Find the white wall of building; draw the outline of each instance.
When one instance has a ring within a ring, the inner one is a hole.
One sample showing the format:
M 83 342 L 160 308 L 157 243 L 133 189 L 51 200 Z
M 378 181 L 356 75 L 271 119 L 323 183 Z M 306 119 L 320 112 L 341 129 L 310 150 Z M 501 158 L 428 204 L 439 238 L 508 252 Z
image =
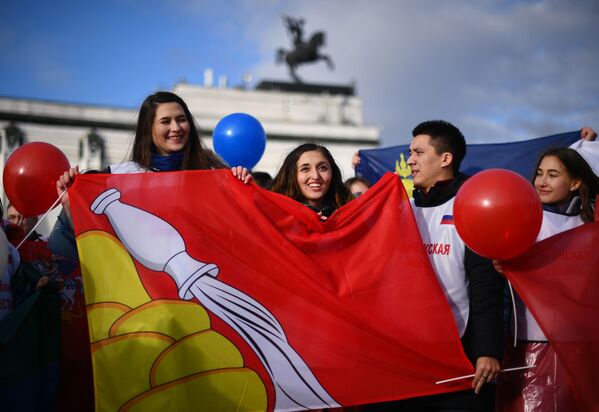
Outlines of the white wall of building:
M 344 179 L 355 175 L 351 166 L 351 159 L 356 150 L 377 147 L 379 143 L 379 128 L 362 124 L 362 103 L 360 97 L 338 95 L 256 90 L 246 90 L 204 87 L 195 85 L 179 84 L 172 90 L 186 101 L 200 129 L 205 145 L 212 149 L 211 132 L 221 118 L 231 113 L 244 112 L 252 115 L 260 120 L 267 134 L 267 142 L 264 155 L 254 169 L 275 175 L 287 154 L 298 145 L 307 141 L 323 144 L 330 150 L 342 171 Z M 80 162 L 79 150 L 80 140 L 94 130 L 104 141 L 105 165 L 121 162 L 129 157 L 138 109 L 132 109 L 0 97 L 0 129 L 4 130 L 11 120 L 23 131 L 27 142 L 43 141 L 59 147 L 66 155 L 73 167 Z M 49 234 L 59 207 L 41 227 L 40 233 Z M 6 206 L 4 192 L 2 192 L 4 205 Z

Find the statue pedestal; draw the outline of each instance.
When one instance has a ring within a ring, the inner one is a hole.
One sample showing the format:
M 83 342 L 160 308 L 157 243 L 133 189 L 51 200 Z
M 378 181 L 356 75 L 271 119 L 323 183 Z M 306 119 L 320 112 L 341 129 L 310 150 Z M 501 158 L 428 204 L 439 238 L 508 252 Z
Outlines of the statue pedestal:
M 350 96 L 355 96 L 355 84 L 347 85 L 315 84 L 307 83 L 298 83 L 286 82 L 271 80 L 263 80 L 256 86 L 256 90 L 289 92 L 296 93 L 321 94 L 339 95 Z

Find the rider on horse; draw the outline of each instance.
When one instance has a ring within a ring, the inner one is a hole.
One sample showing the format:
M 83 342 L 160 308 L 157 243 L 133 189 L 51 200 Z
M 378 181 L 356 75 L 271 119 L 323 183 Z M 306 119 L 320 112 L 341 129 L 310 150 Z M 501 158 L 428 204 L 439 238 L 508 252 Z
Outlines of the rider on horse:
M 303 41 L 304 28 L 303 27 L 305 23 L 304 19 L 295 19 L 288 16 L 284 16 L 284 20 L 288 30 L 291 35 L 294 45 L 294 49 L 290 51 L 286 51 L 282 49 L 278 49 L 278 62 L 285 60 L 288 65 L 291 77 L 299 84 L 301 81 L 295 72 L 295 68 L 301 64 L 320 60 L 324 60 L 332 70 L 333 64 L 329 56 L 320 54 L 317 50 L 324 45 L 324 32 L 317 32 L 313 34 L 308 42 Z

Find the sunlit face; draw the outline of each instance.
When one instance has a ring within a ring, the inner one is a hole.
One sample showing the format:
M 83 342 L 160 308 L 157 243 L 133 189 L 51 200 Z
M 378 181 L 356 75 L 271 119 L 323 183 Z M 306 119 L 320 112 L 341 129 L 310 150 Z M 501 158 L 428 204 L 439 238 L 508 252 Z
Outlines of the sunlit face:
M 170 102 L 166 103 L 162 103 L 157 106 L 152 128 L 152 139 L 158 153 L 162 155 L 172 154 L 180 151 L 184 149 L 189 139 L 189 135 L 190 127 L 189 122 L 181 105 L 175 102 Z
M 320 151 L 315 150 L 305 152 L 300 156 L 296 164 L 297 170 L 297 183 L 301 193 L 311 206 L 321 209 L 323 205 L 324 198 L 329 189 L 332 178 L 332 170 L 331 165 L 327 159 Z
M 537 170 L 534 182 L 535 187 L 540 199 L 543 204 L 559 204 L 570 200 L 572 193 L 580 187 L 581 183 L 581 179 L 572 179 L 569 175 L 563 163 L 555 156 L 545 156 L 542 160 Z
M 410 167 L 413 180 L 415 187 L 420 188 L 426 192 L 439 181 L 446 180 L 453 177 L 453 173 L 451 166 L 452 154 L 447 152 L 440 154 L 436 152 L 435 148 L 431 143 L 431 137 L 428 135 L 417 135 L 412 140 L 410 147 L 410 155 L 407 161 L 408 166 Z

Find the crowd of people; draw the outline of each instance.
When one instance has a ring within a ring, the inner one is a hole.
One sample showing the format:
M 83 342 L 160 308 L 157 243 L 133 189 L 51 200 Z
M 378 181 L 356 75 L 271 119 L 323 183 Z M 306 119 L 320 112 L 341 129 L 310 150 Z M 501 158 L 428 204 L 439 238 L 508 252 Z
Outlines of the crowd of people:
M 386 403 L 361 406 L 363 410 L 438 411 L 565 411 L 576 410 L 576 403 L 566 380 L 561 378 L 563 368 L 532 315 L 520 299 L 516 297 L 516 313 L 521 320 L 514 329 L 505 315 L 504 300 L 506 285 L 501 262 L 490 260 L 475 253 L 461 239 L 454 226 L 437 224 L 444 216 L 453 215 L 453 204 L 457 191 L 469 177 L 459 171 L 466 152 L 466 140 L 458 128 L 447 121 L 433 120 L 421 123 L 414 128 L 408 163 L 415 188 L 411 205 L 424 244 L 441 243 L 450 245 L 451 254 L 428 253 L 430 261 L 451 308 L 464 350 L 475 371 L 470 390 Z M 19 300 L 41 288 L 61 287 L 66 291 L 75 288 L 82 295 L 75 238 L 70 217 L 70 203 L 68 193 L 62 199 L 63 210 L 48 240 L 31 230 L 36 218 L 24 218 L 10 204 L 3 225 L 8 238 L 8 262 L 0 279 L 0 318 L 7 316 Z M 179 96 L 168 92 L 158 92 L 147 97 L 140 108 L 130 160 L 95 172 L 120 174 L 188 170 L 207 170 L 228 168 L 226 164 L 203 145 L 188 107 Z M 306 142 L 288 153 L 274 179 L 265 172 L 253 172 L 253 179 L 257 185 L 303 204 L 325 221 L 338 209 L 369 190 L 371 183 L 358 176 L 344 182 L 339 168 L 326 146 Z M 540 157 L 531 181 L 543 205 L 543 222 L 537 241 L 595 220 L 595 200 L 599 192 L 599 179 L 585 159 L 573 148 L 552 148 Z M 61 380 L 68 380 L 66 387 L 86 394 L 80 404 L 60 405 L 58 410 L 93 410 L 89 348 L 86 356 L 71 358 L 63 353 Z M 43 260 L 46 264 L 40 268 L 46 271 L 17 298 L 11 295 L 11 279 L 15 278 L 21 257 L 15 247 L 26 235 L 28 260 Z M 63 352 L 71 352 L 69 345 L 87 345 L 85 311 L 81 310 L 76 339 L 63 330 Z M 80 171 L 76 167 L 64 172 L 57 181 L 57 194 L 67 191 Z M 536 369 L 508 374 L 500 373 L 502 362 L 529 364 L 536 359 Z M 232 174 L 246 184 L 252 180 L 252 174 L 245 168 L 230 164 Z M 591 128 L 582 128 L 581 139 L 587 141 L 596 140 L 596 134 Z M 505 344 L 506 334 L 518 337 L 516 347 Z M 61 258 L 54 265 L 40 249 Z M 354 157 L 354 166 L 360 162 L 359 155 Z M 555 381 L 555 373 L 560 373 L 560 380 Z

